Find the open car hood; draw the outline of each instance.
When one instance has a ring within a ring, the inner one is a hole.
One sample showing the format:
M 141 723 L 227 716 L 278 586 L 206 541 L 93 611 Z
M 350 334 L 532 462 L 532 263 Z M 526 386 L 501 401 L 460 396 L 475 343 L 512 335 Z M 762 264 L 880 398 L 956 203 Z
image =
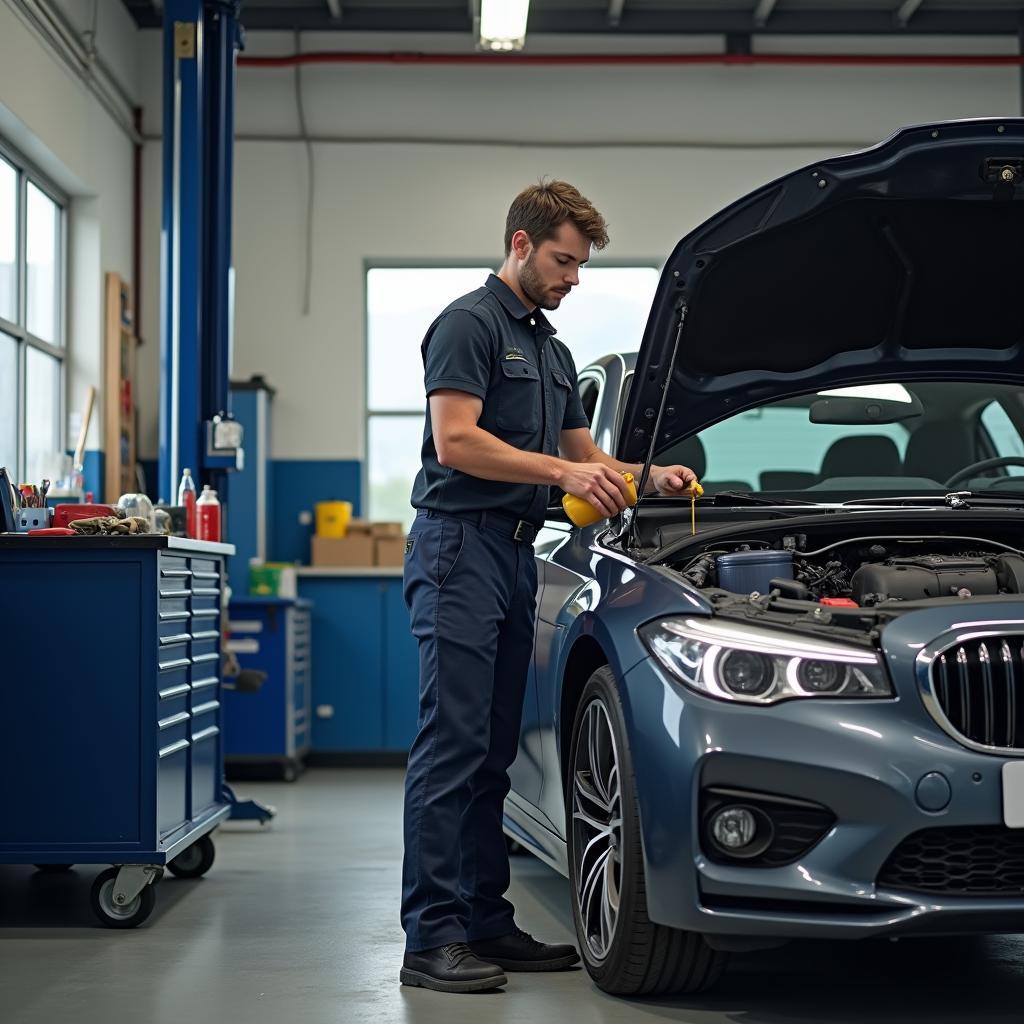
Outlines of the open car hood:
M 1024 119 L 955 121 L 904 129 L 876 147 L 809 166 L 765 186 L 721 211 L 679 242 L 665 266 L 647 324 L 619 436 L 619 458 L 641 462 L 648 456 L 666 382 L 665 406 L 653 454 L 728 415 L 789 396 L 850 385 L 913 379 L 970 379 L 1024 383 L 1024 290 L 1020 263 L 1024 233 Z

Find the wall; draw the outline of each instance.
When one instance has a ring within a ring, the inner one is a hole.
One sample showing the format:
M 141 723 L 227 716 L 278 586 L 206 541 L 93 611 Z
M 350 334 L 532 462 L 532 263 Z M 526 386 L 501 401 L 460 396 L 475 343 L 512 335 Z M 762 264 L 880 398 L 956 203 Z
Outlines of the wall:
M 113 270 L 130 281 L 132 277 L 132 143 L 80 81 L 61 64 L 9 4 L 0 2 L 0 134 L 14 144 L 71 197 L 69 230 L 68 361 L 66 404 L 71 422 L 66 443 L 72 447 L 88 387 L 102 385 L 103 285 L 105 272 Z M 137 91 L 134 24 L 121 4 L 103 3 L 97 35 L 97 48 L 130 93 Z M 102 447 L 102 407 L 98 403 L 87 440 L 91 466 L 98 467 L 102 462 L 96 457 Z M 71 20 L 82 28 L 85 5 L 68 2 L 65 6 Z
M 578 184 L 609 218 L 613 240 L 602 261 L 663 259 L 678 238 L 721 205 L 773 177 L 818 158 L 877 142 L 904 124 L 961 117 L 1007 115 L 1019 111 L 1018 72 L 1009 68 L 637 68 L 633 67 L 489 68 L 349 65 L 305 68 L 301 75 L 316 176 L 311 309 L 302 314 L 307 156 L 296 135 L 295 71 L 240 69 L 238 82 L 234 249 L 237 278 L 235 377 L 261 371 L 276 388 L 272 449 L 276 459 L 345 462 L 364 457 L 364 274 L 366 264 L 498 259 L 506 205 L 519 188 L 543 175 L 562 176 Z M 811 40 L 771 40 L 773 50 L 846 50 L 1013 53 L 1014 40 Z M 303 37 L 302 48 L 468 50 L 465 37 L 406 40 L 330 35 Z M 292 36 L 250 33 L 249 53 L 288 53 L 295 47 Z M 158 246 L 158 207 L 148 205 L 146 286 L 153 287 Z M 146 145 L 146 191 L 158 194 L 159 144 Z M 597 41 L 536 40 L 532 50 L 597 49 Z M 630 40 L 629 50 L 680 49 L 676 40 Z M 147 301 L 146 335 L 157 337 L 156 301 Z M 151 366 L 146 386 L 155 418 L 157 379 Z M 688 48 L 716 49 L 721 40 L 685 41 Z M 147 431 L 151 454 L 157 446 L 154 417 Z M 410 359 L 418 359 L 417 339 L 410 339 Z

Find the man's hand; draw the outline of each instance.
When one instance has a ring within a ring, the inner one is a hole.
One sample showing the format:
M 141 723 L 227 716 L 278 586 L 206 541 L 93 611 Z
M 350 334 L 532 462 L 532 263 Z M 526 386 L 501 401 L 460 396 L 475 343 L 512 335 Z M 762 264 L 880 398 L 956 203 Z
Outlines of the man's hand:
M 580 463 L 570 462 L 566 464 L 558 484 L 565 491 L 589 502 L 604 518 L 609 518 L 629 506 L 631 500 L 627 484 L 622 475 L 608 466 L 601 463 Z
M 670 497 L 688 495 L 691 491 L 691 485 L 696 483 L 696 476 L 692 470 L 682 465 L 676 465 L 665 467 L 652 467 L 651 479 L 658 494 Z

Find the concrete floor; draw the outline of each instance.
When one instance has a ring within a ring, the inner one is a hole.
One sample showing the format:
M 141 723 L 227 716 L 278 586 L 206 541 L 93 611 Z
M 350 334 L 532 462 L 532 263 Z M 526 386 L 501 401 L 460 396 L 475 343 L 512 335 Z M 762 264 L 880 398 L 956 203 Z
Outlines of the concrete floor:
M 618 1000 L 599 993 L 583 970 L 547 975 L 513 975 L 505 992 L 468 996 L 443 995 L 398 986 L 397 977 L 404 941 L 397 919 L 401 853 L 401 771 L 314 771 L 293 785 L 242 783 L 239 792 L 277 805 L 279 816 L 268 828 L 229 823 L 216 832 L 217 861 L 207 878 L 192 882 L 166 878 L 159 886 L 156 912 L 138 931 L 117 932 L 95 926 L 87 899 L 95 868 L 80 868 L 67 876 L 43 876 L 26 867 L 0 866 L 0 1020 L 5 1024 L 100 1024 L 121 1018 L 144 1024 L 229 1024 L 327 1024 L 331 1022 L 435 1024 L 657 1021 L 751 1024 L 785 1024 L 918 1022 L 922 1024 L 1019 1024 L 1024 1017 L 1024 936 L 859 944 L 795 943 L 769 953 L 736 957 L 718 990 L 705 996 L 670 1000 Z M 547 940 L 573 940 L 565 880 L 530 856 L 513 859 L 513 890 L 520 925 Z

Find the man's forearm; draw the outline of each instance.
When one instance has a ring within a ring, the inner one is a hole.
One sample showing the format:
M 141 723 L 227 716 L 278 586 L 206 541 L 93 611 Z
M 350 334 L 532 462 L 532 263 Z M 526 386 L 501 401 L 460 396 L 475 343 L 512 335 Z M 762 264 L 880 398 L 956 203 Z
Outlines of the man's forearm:
M 438 451 L 442 464 L 478 478 L 506 482 L 557 486 L 562 478 L 562 473 L 565 463 L 559 458 L 536 452 L 521 451 L 480 427 L 472 427 L 459 436 L 448 438 Z

